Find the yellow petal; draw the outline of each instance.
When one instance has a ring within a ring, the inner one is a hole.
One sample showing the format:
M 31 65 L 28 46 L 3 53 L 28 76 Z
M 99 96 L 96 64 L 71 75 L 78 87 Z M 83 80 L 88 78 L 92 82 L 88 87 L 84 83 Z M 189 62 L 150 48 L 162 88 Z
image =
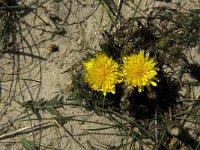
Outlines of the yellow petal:
M 150 85 L 154 86 L 158 86 L 156 82 L 160 81 L 155 77 L 157 74 L 157 70 L 158 72 L 159 68 L 155 67 L 157 63 L 154 59 L 149 57 L 150 53 L 143 50 L 140 50 L 139 54 L 134 54 L 124 57 L 127 59 L 123 59 L 123 65 L 122 69 L 123 77 L 125 84 L 125 85 L 129 86 L 138 87 L 138 92 L 140 92 L 144 91 L 144 90 L 145 85 L 150 92 L 151 89 Z
M 150 82 L 153 86 L 157 86 L 157 83 L 153 81 L 150 81 Z
M 87 61 L 83 62 L 83 66 L 85 69 L 85 81 L 87 81 L 91 88 L 92 89 L 96 91 L 101 91 L 105 97 L 106 95 L 106 94 L 110 92 L 115 93 L 115 84 L 117 84 L 119 79 L 119 74 L 118 70 L 119 66 L 115 61 L 108 57 L 104 54 L 100 53 L 102 54 L 97 54 L 96 58 L 93 58 Z
M 143 91 L 142 87 L 138 87 L 138 92 L 141 93 Z

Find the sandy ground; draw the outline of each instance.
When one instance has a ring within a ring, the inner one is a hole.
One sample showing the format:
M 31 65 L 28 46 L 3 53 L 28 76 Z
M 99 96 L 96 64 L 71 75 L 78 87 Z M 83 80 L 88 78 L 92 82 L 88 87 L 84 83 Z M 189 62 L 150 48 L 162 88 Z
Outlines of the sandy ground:
M 111 24 L 110 20 L 105 9 L 101 6 L 97 0 L 52 0 L 47 1 L 43 0 L 33 0 L 23 1 L 19 2 L 26 4 L 30 8 L 18 12 L 14 22 L 10 22 L 18 33 L 13 33 L 14 43 L 11 43 L 9 49 L 12 50 L 5 55 L 0 59 L 1 77 L 2 81 L 1 85 L 0 112 L 0 135 L 13 132 L 40 122 L 30 120 L 30 118 L 35 118 L 35 116 L 26 117 L 23 121 L 22 117 L 28 114 L 25 109 L 20 106 L 17 102 L 22 102 L 30 100 L 37 100 L 41 98 L 50 99 L 54 97 L 57 93 L 62 93 L 66 96 L 69 92 L 69 86 L 71 82 L 71 73 L 64 72 L 82 59 L 87 51 L 92 49 L 99 50 L 98 41 L 101 36 L 101 31 L 109 28 Z M 23 139 L 39 142 L 44 146 L 48 146 L 64 150 L 70 149 L 72 150 L 87 149 L 91 150 L 98 149 L 113 149 L 121 144 L 122 136 L 118 136 L 120 131 L 112 129 L 100 131 L 96 134 L 89 134 L 86 129 L 103 127 L 100 125 L 78 121 L 65 123 L 65 127 L 76 139 L 71 138 L 67 131 L 63 128 L 55 126 L 55 119 L 49 121 L 53 127 L 43 130 L 43 132 L 35 132 L 35 134 L 25 134 L 0 140 L 0 150 L 14 149 L 18 150 L 23 149 L 19 142 Z M 80 119 L 87 121 L 92 121 L 110 123 L 108 119 L 96 115 L 95 113 L 87 111 L 82 108 L 78 108 L 67 106 L 63 109 L 59 109 L 64 117 L 76 116 Z M 138 3 L 141 13 L 148 7 L 162 5 L 169 5 L 173 6 L 173 3 L 168 3 L 157 1 L 143 0 L 141 4 L 137 1 L 133 2 L 126 0 L 127 5 L 123 5 L 122 12 L 123 17 L 127 19 L 134 14 L 134 9 Z M 51 44 L 56 44 L 59 48 L 59 50 L 50 54 Z M 186 0 L 180 2 L 187 8 L 189 7 L 194 8 L 194 3 L 186 4 Z M 53 118 L 53 116 L 46 112 L 42 112 L 43 117 Z M 81 143 L 81 146 L 75 142 L 75 139 Z M 200 55 L 195 55 L 196 59 L 197 61 Z M 39 6 L 36 10 L 36 5 Z M 42 123 L 47 122 L 42 120 Z

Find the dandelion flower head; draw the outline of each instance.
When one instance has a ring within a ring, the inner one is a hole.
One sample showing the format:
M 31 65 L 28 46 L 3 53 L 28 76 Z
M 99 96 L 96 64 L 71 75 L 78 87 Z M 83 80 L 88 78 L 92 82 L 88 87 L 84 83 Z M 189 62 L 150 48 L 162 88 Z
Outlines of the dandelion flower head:
M 144 53 L 146 52 L 143 50 L 142 50 L 138 53 L 140 54 L 133 54 L 129 56 L 123 58 L 123 71 L 124 81 L 127 86 L 139 87 L 138 88 L 138 92 L 142 92 L 146 86 L 149 91 L 151 90 L 150 85 L 157 86 L 156 80 L 158 82 L 159 80 L 155 77 L 157 74 L 157 70 L 158 72 L 159 68 L 155 67 L 157 63 L 153 58 L 149 58 L 149 52 Z
M 91 59 L 88 61 L 83 62 L 83 66 L 84 66 L 86 72 L 85 75 L 85 79 L 93 90 L 100 91 L 102 91 L 104 96 L 106 96 L 106 94 L 110 92 L 114 94 L 115 94 L 115 85 L 119 82 L 119 78 L 118 65 L 115 61 L 108 57 L 104 54 L 97 54 L 97 56 L 96 57 Z

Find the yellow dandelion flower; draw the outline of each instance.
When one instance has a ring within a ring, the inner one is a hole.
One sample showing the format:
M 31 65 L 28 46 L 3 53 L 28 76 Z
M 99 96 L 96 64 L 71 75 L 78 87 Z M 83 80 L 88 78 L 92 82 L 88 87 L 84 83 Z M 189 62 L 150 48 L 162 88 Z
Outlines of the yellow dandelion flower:
M 89 84 L 92 89 L 98 91 L 102 91 L 104 96 L 109 92 L 115 94 L 115 84 L 119 82 L 120 82 L 119 77 L 120 73 L 118 71 L 118 65 L 115 61 L 108 57 L 104 54 L 97 54 L 96 58 L 93 58 L 88 61 L 83 62 L 83 66 L 84 66 L 86 72 L 85 77 L 85 79 Z
M 125 84 L 129 86 L 138 87 L 138 92 L 142 92 L 146 86 L 149 91 L 151 90 L 150 85 L 157 86 L 157 83 L 154 81 L 160 81 L 155 77 L 157 74 L 157 70 L 158 72 L 159 68 L 155 67 L 157 63 L 153 58 L 149 58 L 149 52 L 146 52 L 146 55 L 144 50 L 142 50 L 138 53 L 140 54 L 133 54 L 129 56 L 123 58 L 123 72 L 124 80 Z

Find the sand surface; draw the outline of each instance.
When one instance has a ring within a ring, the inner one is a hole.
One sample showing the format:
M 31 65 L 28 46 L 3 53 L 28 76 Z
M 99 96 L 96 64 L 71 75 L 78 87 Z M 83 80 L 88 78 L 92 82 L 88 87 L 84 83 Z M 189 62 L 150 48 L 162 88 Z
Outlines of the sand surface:
M 94 112 L 81 108 L 66 106 L 58 111 L 65 117 L 74 117 L 83 121 L 70 121 L 65 124 L 64 128 L 58 126 L 53 118 L 54 116 L 47 112 L 41 112 L 42 117 L 50 118 L 41 122 L 33 120 L 36 116 L 32 114 L 29 118 L 29 113 L 18 103 L 30 100 L 37 100 L 41 98 L 48 100 L 54 97 L 56 94 L 61 93 L 66 96 L 70 93 L 71 76 L 70 72 L 65 72 L 84 57 L 87 51 L 92 50 L 100 50 L 98 42 L 101 37 L 101 31 L 108 29 L 112 25 L 105 8 L 96 0 L 23 0 L 18 3 L 28 5 L 28 7 L 17 12 L 9 23 L 13 30 L 12 35 L 10 40 L 15 42 L 10 44 L 8 52 L 0 60 L 0 77 L 2 80 L 0 90 L 0 136 L 17 131 L 21 129 L 33 127 L 38 124 L 44 124 L 46 123 L 52 126 L 45 129 L 40 129 L 33 133 L 29 132 L 25 134 L 15 135 L 8 138 L 0 139 L 0 150 L 6 150 L 10 149 L 17 150 L 23 149 L 20 142 L 23 138 L 41 144 L 41 149 L 45 149 L 45 146 L 51 147 L 63 150 L 73 150 L 86 149 L 90 150 L 105 149 L 113 149 L 121 144 L 122 139 L 127 137 L 119 136 L 121 131 L 113 129 L 98 131 L 91 133 L 85 129 L 105 127 L 105 125 L 101 125 L 85 122 L 92 121 L 111 124 L 111 122 L 104 117 L 96 115 Z M 142 2 L 125 0 L 125 3 L 122 8 L 121 13 L 125 20 L 134 14 L 134 8 L 138 5 L 141 13 L 145 14 L 144 10 L 157 6 L 164 5 L 169 5 L 173 8 L 175 0 L 171 3 L 167 3 L 159 1 L 147 0 L 143 0 Z M 194 8 L 197 1 L 187 3 L 187 0 L 182 0 L 181 3 L 185 8 Z M 54 43 L 60 50 L 51 53 L 51 47 Z M 194 52 L 194 60 L 200 63 L 198 53 Z M 116 6 L 119 1 L 115 0 Z M 198 88 L 194 91 L 199 92 Z M 75 138 L 74 140 L 71 135 Z

